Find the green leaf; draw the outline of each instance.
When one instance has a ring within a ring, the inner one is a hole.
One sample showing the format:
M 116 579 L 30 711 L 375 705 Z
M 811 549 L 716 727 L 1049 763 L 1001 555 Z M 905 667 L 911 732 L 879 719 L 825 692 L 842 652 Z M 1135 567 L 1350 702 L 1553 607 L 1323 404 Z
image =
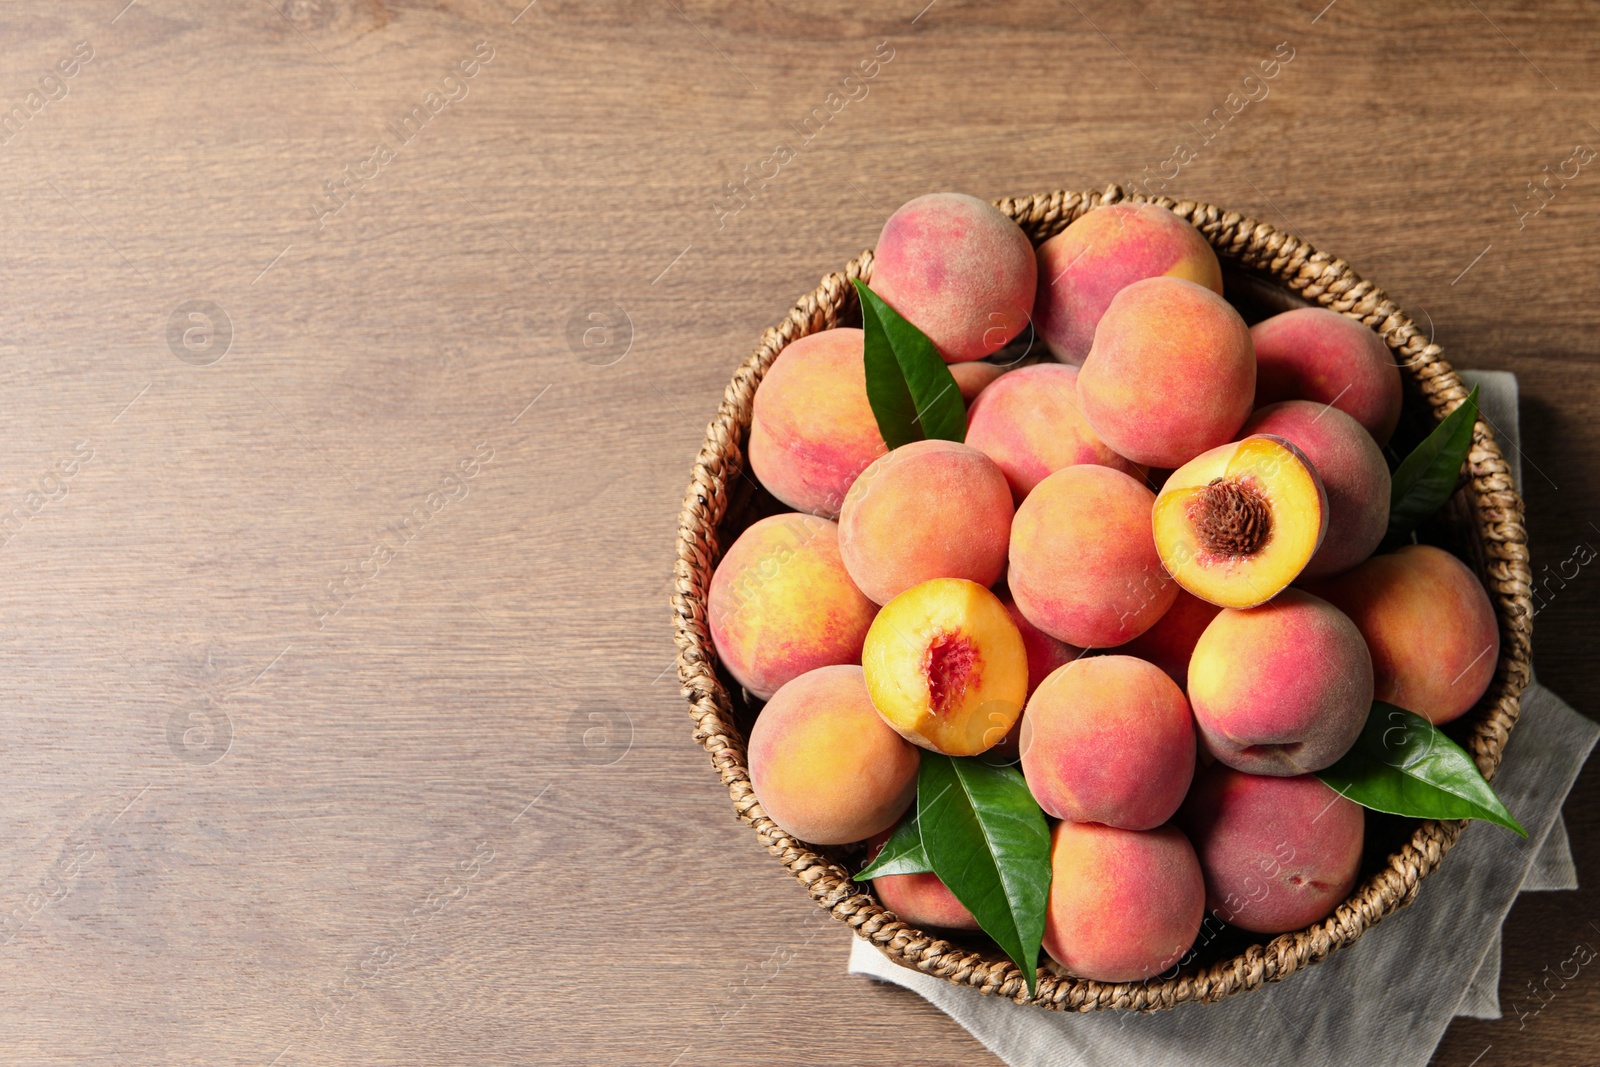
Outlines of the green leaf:
M 1391 704 L 1375 701 L 1361 735 L 1344 758 L 1317 774 L 1322 781 L 1351 800 L 1371 809 L 1403 816 L 1439 819 L 1476 819 L 1496 823 L 1526 837 L 1526 833 L 1478 771 L 1470 756 L 1426 718 Z
M 923 848 L 934 872 L 1023 972 L 1030 995 L 1034 993 L 1051 878 L 1050 832 L 1044 816 L 1017 768 L 991 766 L 975 758 L 953 758 L 925 750 L 922 754 L 918 783 L 918 818 Z
M 867 395 L 884 442 L 892 449 L 924 438 L 964 442 L 967 415 L 960 391 L 946 363 L 928 337 L 857 279 L 853 279 L 862 307 Z
M 890 875 L 927 873 L 933 870 L 927 859 L 922 845 L 916 809 L 914 808 L 894 829 L 875 858 L 864 868 L 854 876 L 854 881 L 860 882 L 881 876 Z
M 1467 399 L 1438 424 L 1428 436 L 1399 466 L 1392 478 L 1389 524 L 1384 543 L 1385 548 L 1398 547 L 1419 524 L 1437 512 L 1454 492 L 1470 448 L 1478 409 L 1478 387 L 1474 386 Z

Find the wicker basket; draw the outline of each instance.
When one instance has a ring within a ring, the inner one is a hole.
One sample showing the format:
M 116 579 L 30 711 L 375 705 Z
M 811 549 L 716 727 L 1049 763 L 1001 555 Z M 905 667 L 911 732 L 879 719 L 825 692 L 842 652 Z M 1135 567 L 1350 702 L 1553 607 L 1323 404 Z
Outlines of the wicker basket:
M 867 250 L 800 300 L 735 373 L 699 453 L 681 513 L 673 601 L 679 672 L 699 743 L 708 751 L 731 795 L 735 811 L 806 888 L 815 902 L 900 964 L 991 994 L 1028 1001 L 1021 970 L 981 937 L 957 944 L 901 922 L 849 875 L 865 858 L 860 848 L 824 849 L 793 839 L 766 816 L 752 792 L 746 761 L 746 731 L 754 710 L 718 673 L 707 623 L 706 597 L 720 551 L 746 525 L 751 479 L 741 476 L 756 386 L 781 350 L 797 338 L 860 318 L 850 278 L 870 279 L 874 256 Z M 1269 311 L 1313 303 L 1341 312 L 1380 333 L 1405 371 L 1405 416 L 1400 433 L 1417 437 L 1465 398 L 1467 391 L 1450 365 L 1386 294 L 1343 262 L 1267 225 L 1209 204 L 1126 195 L 1113 184 L 1101 192 L 1060 192 L 995 202 L 1038 244 L 1099 205 L 1128 200 L 1158 203 L 1190 222 L 1212 243 L 1226 271 L 1229 298 Z M 1158 1010 L 1191 1001 L 1210 1002 L 1275 981 L 1322 960 L 1413 900 L 1423 879 L 1434 872 L 1465 826 L 1463 822 L 1400 820 L 1369 814 L 1369 851 L 1357 889 L 1328 918 L 1306 929 L 1268 939 L 1238 932 L 1175 974 L 1137 983 L 1102 983 L 1041 971 L 1034 1003 L 1053 1010 Z M 1522 502 L 1489 425 L 1478 420 L 1469 457 L 1470 476 L 1426 536 L 1446 544 L 1474 564 L 1490 593 L 1500 625 L 1501 655 L 1492 684 L 1476 708 L 1462 720 L 1458 735 L 1486 777 L 1492 778 L 1519 710 L 1519 696 L 1530 675 L 1531 585 Z

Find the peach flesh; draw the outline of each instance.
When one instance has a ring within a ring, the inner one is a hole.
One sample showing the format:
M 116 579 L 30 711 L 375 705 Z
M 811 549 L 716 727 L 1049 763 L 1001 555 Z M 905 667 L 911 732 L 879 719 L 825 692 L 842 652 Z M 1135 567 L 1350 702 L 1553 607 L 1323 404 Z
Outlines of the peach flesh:
M 1027 696 L 1028 659 L 1021 635 L 998 597 L 983 586 L 962 579 L 936 579 L 915 586 L 884 606 L 868 631 L 862 655 L 871 700 L 886 723 L 910 742 L 949 755 L 975 756 L 997 745 L 1015 725 Z
M 1388 524 L 1392 478 L 1383 454 L 1369 433 L 1356 420 L 1336 408 L 1307 401 L 1291 400 L 1263 407 L 1253 414 L 1241 433 L 1275 435 L 1291 442 L 1305 454 L 1322 482 L 1328 501 L 1328 527 L 1323 543 L 1301 573 L 1308 578 L 1344 572 L 1370 556 L 1384 538 Z
M 1154 539 L 1164 565 L 1181 586 L 1202 599 L 1226 607 L 1248 607 L 1268 601 L 1300 574 L 1323 542 L 1329 519 L 1326 493 L 1310 461 L 1291 443 L 1275 435 L 1257 434 L 1203 453 L 1173 473 L 1166 481 L 1151 513 Z

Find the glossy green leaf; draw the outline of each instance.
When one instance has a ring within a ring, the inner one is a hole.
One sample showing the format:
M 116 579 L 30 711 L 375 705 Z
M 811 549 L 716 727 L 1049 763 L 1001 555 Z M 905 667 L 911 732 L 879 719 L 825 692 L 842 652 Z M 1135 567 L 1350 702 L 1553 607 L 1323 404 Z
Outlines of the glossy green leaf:
M 918 783 L 918 818 L 923 848 L 934 872 L 1023 972 L 1030 995 L 1034 992 L 1051 878 L 1049 827 L 1021 774 L 1015 767 L 995 767 L 975 758 L 953 758 L 925 750 L 922 754 Z
M 1317 773 L 1321 780 L 1354 802 L 1374 810 L 1410 817 L 1442 819 L 1477 819 L 1501 825 L 1526 837 L 1526 832 L 1500 800 L 1466 752 L 1426 718 L 1388 703 L 1374 702 L 1362 733 L 1349 752 L 1334 765 Z
M 876 857 L 854 877 L 857 882 L 888 875 L 927 873 L 933 870 L 927 859 L 922 845 L 916 808 L 914 807 L 893 830 Z
M 867 395 L 884 442 L 892 449 L 921 439 L 965 440 L 966 412 L 959 388 L 941 355 L 925 335 L 858 280 L 853 280 L 862 306 Z
M 1454 492 L 1470 448 L 1478 409 L 1478 390 L 1475 385 L 1467 399 L 1438 424 L 1435 428 L 1399 466 L 1392 478 L 1389 524 L 1384 544 L 1388 549 L 1402 544 L 1419 524 L 1437 512 Z

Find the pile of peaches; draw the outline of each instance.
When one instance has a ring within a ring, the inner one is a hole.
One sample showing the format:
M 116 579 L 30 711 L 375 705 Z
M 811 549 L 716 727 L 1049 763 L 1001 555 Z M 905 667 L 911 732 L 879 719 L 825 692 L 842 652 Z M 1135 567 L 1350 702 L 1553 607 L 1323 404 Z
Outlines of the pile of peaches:
M 1363 850 L 1364 810 L 1315 777 L 1352 748 L 1376 698 L 1443 724 L 1472 708 L 1493 678 L 1500 646 L 1494 611 L 1476 576 L 1449 552 L 1416 543 L 1375 555 L 1388 527 L 1392 475 L 1383 450 L 1401 415 L 1400 373 L 1383 340 L 1358 322 L 1323 308 L 1293 309 L 1250 326 L 1222 295 L 1222 271 L 1210 244 L 1187 222 L 1160 206 L 1122 202 L 1092 210 L 1037 248 L 999 209 L 969 196 L 937 193 L 908 202 L 887 221 L 876 248 L 870 289 L 938 348 L 968 408 L 965 442 L 927 439 L 888 449 L 868 398 L 861 329 L 833 328 L 798 339 L 779 354 L 755 394 L 747 460 L 759 483 L 792 511 L 757 520 L 724 553 L 709 589 L 709 628 L 723 667 L 762 707 L 748 739 L 750 779 L 765 814 L 794 837 L 823 846 L 882 840 L 909 813 L 922 750 L 1020 765 L 1028 789 L 1052 822 L 1044 949 L 1068 973 L 1109 982 L 1148 979 L 1194 945 L 1207 909 L 1238 928 L 1270 935 L 1321 920 L 1353 890 Z M 875 893 L 901 919 L 923 927 L 976 930 L 973 917 L 934 873 L 879 876 Z M 1013 368 L 1006 357 L 1030 322 L 1049 354 Z

